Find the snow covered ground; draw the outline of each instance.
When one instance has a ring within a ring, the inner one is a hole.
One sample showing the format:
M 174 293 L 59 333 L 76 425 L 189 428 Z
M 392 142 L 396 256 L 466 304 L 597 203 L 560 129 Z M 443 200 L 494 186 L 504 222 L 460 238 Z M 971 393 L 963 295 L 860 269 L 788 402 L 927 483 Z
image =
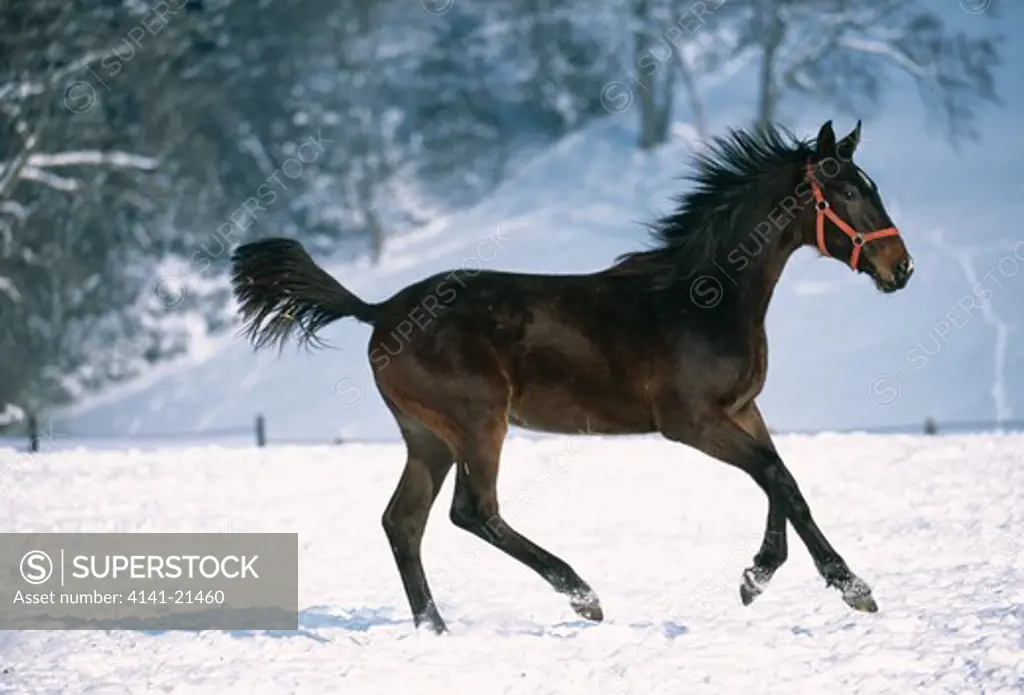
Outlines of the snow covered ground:
M 819 579 L 803 546 L 790 529 L 790 559 L 754 606 L 741 607 L 737 583 L 761 537 L 766 506 L 763 496 L 745 476 L 686 448 L 655 438 L 513 437 L 505 448 L 500 489 L 507 518 L 524 533 L 568 561 L 600 594 L 607 619 L 600 625 L 585 623 L 533 573 L 448 522 L 452 478 L 445 485 L 427 531 L 423 560 L 452 633 L 441 638 L 415 632 L 379 520 L 405 456 L 398 445 L 240 448 L 201 446 L 155 451 L 87 451 L 58 442 L 50 452 L 31 456 L 0 448 L 5 492 L 0 518 L 4 531 L 112 531 L 299 532 L 300 541 L 300 630 L 286 633 L 0 632 L 0 692 L 24 694 L 296 695 L 414 693 L 592 694 L 935 693 L 1024 693 L 1024 435 L 916 436 L 823 435 L 782 437 L 777 444 L 801 484 L 821 527 L 856 572 L 873 585 L 880 613 L 855 614 Z M 545 495 L 517 505 L 511 501 L 531 478 L 545 481 Z

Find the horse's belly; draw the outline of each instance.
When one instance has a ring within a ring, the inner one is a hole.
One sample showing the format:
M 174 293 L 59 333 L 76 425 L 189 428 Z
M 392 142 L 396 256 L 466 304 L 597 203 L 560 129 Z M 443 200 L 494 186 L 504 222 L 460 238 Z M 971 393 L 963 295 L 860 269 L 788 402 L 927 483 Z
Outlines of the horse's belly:
M 509 412 L 509 423 L 525 429 L 555 433 L 578 434 L 639 434 L 655 431 L 653 414 L 650 407 L 629 398 L 622 398 L 611 395 L 602 401 L 583 403 L 569 399 L 555 390 L 547 391 L 533 391 L 514 401 Z

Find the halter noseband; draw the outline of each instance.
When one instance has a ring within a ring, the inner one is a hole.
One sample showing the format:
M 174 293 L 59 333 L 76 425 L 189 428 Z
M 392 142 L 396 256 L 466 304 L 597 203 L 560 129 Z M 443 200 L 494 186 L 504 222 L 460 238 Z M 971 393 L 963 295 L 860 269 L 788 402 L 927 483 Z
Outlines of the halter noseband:
M 817 246 L 824 255 L 831 256 L 826 246 L 824 232 L 824 223 L 826 217 L 850 238 L 853 244 L 853 249 L 848 263 L 852 270 L 857 270 L 861 251 L 865 244 L 876 239 L 893 236 L 900 236 L 897 227 L 891 227 L 863 234 L 859 233 L 838 216 L 825 198 L 819 185 L 814 175 L 813 163 L 809 161 L 807 165 L 806 177 L 811 186 L 815 201 L 816 219 L 816 234 Z

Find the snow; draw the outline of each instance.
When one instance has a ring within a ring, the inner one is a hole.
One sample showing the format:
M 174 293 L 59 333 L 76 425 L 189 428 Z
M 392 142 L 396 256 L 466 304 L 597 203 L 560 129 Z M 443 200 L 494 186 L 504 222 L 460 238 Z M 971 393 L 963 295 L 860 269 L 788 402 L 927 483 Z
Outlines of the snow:
M 24 410 L 13 404 L 5 404 L 0 411 L 0 427 L 12 424 L 19 422 L 25 418 Z
M 529 570 L 451 524 L 447 518 L 454 478 L 447 479 L 427 530 L 422 558 L 451 634 L 441 638 L 415 631 L 379 520 L 405 460 L 400 445 L 246 448 L 195 445 L 164 451 L 87 451 L 58 439 L 48 453 L 31 456 L 0 448 L 0 468 L 7 491 L 0 513 L 5 532 L 298 532 L 300 543 L 300 630 L 289 632 L 0 632 L 0 692 L 24 695 L 161 693 L 165 695 L 453 693 L 721 694 L 726 693 L 979 693 L 1005 695 L 1024 691 L 1024 435 L 915 436 L 821 435 L 780 437 L 776 444 L 800 483 L 821 528 L 855 571 L 871 584 L 881 609 L 876 615 L 853 613 L 821 579 L 792 529 L 789 559 L 751 608 L 741 607 L 737 587 L 762 534 L 767 503 L 747 477 L 690 449 L 653 437 L 512 437 L 505 447 L 499 489 L 505 515 L 515 527 L 570 563 L 600 594 L 606 618 L 602 625 L 580 621 L 565 601 Z
M 17 289 L 9 278 L 0 275 L 0 291 L 6 295 L 11 302 L 21 302 L 21 296 Z
M 993 382 L 991 392 L 998 420 L 1006 420 L 1012 417 L 1005 386 L 1005 377 L 1006 353 L 1009 342 L 1010 325 L 999 316 L 990 304 L 982 304 L 980 308 L 981 318 L 992 327 L 995 334 L 993 365 Z M 980 279 L 974 267 L 972 250 L 951 248 L 945 245 L 943 234 L 939 233 L 934 236 L 935 243 L 943 249 L 951 259 L 959 263 L 964 276 L 972 288 L 980 285 Z M 1013 259 L 1015 268 L 1017 260 L 1024 260 L 1024 242 L 1015 245 Z
M 61 167 L 91 165 L 103 165 L 118 168 L 132 168 L 146 170 L 155 169 L 159 162 L 157 158 L 118 151 L 83 150 L 53 153 L 37 153 L 28 155 L 19 174 L 20 178 L 35 181 L 63 191 L 78 191 L 81 181 L 59 175 L 47 170 L 48 167 Z
M 105 165 L 123 168 L 154 169 L 160 161 L 156 158 L 118 151 L 83 150 L 54 153 L 37 153 L 29 155 L 26 165 L 36 167 L 50 167 L 92 165 Z

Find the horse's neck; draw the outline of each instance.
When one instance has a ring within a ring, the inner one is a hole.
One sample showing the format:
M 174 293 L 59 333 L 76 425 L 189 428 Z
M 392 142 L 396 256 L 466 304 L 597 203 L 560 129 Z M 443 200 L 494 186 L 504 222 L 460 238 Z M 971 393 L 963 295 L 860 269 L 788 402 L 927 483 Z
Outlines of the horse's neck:
M 794 219 L 790 224 L 770 236 L 762 252 L 755 255 L 751 260 L 750 266 L 733 276 L 736 301 L 741 315 L 745 316 L 748 322 L 762 330 L 769 305 L 778 283 L 791 256 L 800 246 L 799 219 Z

